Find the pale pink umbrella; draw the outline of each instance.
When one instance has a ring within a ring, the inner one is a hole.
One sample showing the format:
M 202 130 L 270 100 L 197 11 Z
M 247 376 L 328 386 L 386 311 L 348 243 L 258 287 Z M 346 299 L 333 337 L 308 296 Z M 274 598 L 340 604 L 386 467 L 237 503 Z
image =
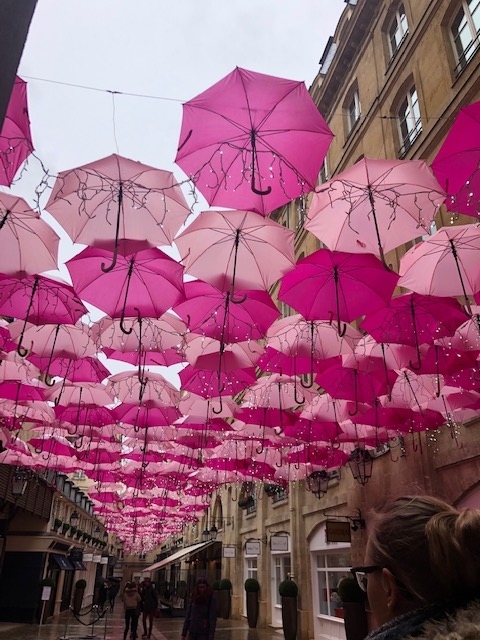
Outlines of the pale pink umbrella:
M 40 453 L 57 456 L 68 456 L 74 458 L 77 456 L 77 451 L 65 437 L 57 434 L 55 432 L 45 431 L 43 436 L 35 436 L 28 439 L 28 444 L 34 449 L 36 453 Z
M 145 371 L 140 379 L 137 374 L 130 372 L 123 372 L 110 376 L 107 386 L 121 402 L 136 404 L 149 401 L 156 405 L 177 406 L 180 400 L 180 391 L 173 386 L 165 377 L 160 374 Z
M 31 421 L 38 422 L 42 422 L 49 425 L 55 421 L 55 414 L 52 408 L 48 406 L 46 402 L 40 401 L 32 401 L 23 403 L 19 403 L 9 400 L 4 400 L 0 406 L 0 417 L 7 418 L 14 418 L 21 422 L 27 422 Z
M 29 384 L 31 381 L 40 377 L 41 373 L 40 369 L 31 363 L 19 356 L 15 350 L 5 355 L 0 354 L 0 381 L 13 380 Z
M 338 398 L 333 398 L 329 393 L 322 393 L 313 397 L 310 402 L 306 403 L 300 415 L 303 419 L 327 422 L 342 422 L 350 417 L 355 405 L 352 401 Z M 357 413 L 360 413 L 370 406 L 365 404 L 364 407 L 360 406 Z
M 436 397 L 438 385 L 441 389 L 444 383 L 443 376 L 439 376 L 431 374 L 422 374 L 418 375 L 408 369 L 403 369 L 398 372 L 398 376 L 393 385 L 391 392 L 391 397 L 383 396 L 379 398 L 383 406 L 393 406 L 417 409 L 429 401 Z
M 75 359 L 68 357 L 40 357 L 34 354 L 30 354 L 27 359 L 39 368 L 43 375 L 57 376 L 64 379 L 69 382 L 76 383 L 90 382 L 91 383 L 99 383 L 110 375 L 110 371 L 95 357 L 89 356 L 83 358 Z
M 104 245 L 116 250 L 123 239 L 142 241 L 145 247 L 171 244 L 175 235 L 190 214 L 190 210 L 179 185 L 171 172 L 158 169 L 114 154 L 88 164 L 59 173 L 45 208 L 63 227 L 74 242 L 94 246 Z
M 58 258 L 59 236 L 22 198 L 4 193 L 0 193 L 0 272 L 6 274 L 14 274 L 23 273 L 31 275 L 58 268 Z M 0 150 L 0 160 L 2 155 Z
M 423 160 L 398 160 L 364 158 L 320 186 L 313 195 L 307 221 L 304 226 L 332 251 L 344 251 L 356 253 L 371 253 L 380 257 L 385 265 L 384 254 L 399 246 L 424 234 L 428 234 L 432 223 L 439 208 L 445 200 L 446 196 L 429 167 Z
M 245 294 L 235 297 L 235 291 L 253 289 L 268 290 L 282 275 L 292 269 L 295 265 L 293 232 L 274 221 L 249 211 L 204 211 L 179 235 L 175 239 L 186 272 L 209 283 L 219 290 L 231 292 L 230 301 L 234 303 L 238 301 L 243 303 Z
M 182 361 L 181 348 L 187 329 L 184 322 L 171 313 L 167 312 L 158 319 L 145 317 L 125 318 L 123 325 L 129 330 L 127 334 L 122 330 L 120 321 L 107 318 L 102 319 L 96 326 L 97 344 L 109 358 L 120 360 L 136 365 L 159 365 L 168 366 Z
M 311 389 L 301 389 L 299 398 L 299 385 L 298 377 L 288 376 L 277 374 L 270 374 L 259 378 L 256 382 L 247 388 L 243 398 L 243 402 L 245 406 L 274 408 L 283 410 L 296 407 L 312 399 L 317 393 Z
M 436 341 L 440 345 L 456 349 L 460 351 L 480 351 L 480 306 L 471 305 L 472 316 L 461 325 L 457 329 L 453 335 Z
M 113 424 L 114 420 L 111 410 L 106 407 L 100 406 L 97 404 L 83 404 L 63 406 L 59 405 L 55 407 L 54 416 L 63 423 L 67 423 L 71 426 L 68 427 L 70 435 L 76 434 L 77 426 L 87 425 L 100 427 Z
M 414 246 L 401 258 L 398 285 L 420 294 L 445 297 L 450 296 L 463 296 L 469 315 L 472 315 L 469 297 L 480 292 L 480 266 L 477 258 L 480 247 L 480 230 L 476 224 L 443 227 L 429 238 Z
M 137 430 L 141 428 L 144 429 L 151 427 L 162 426 L 168 426 L 181 417 L 179 410 L 173 405 L 160 405 L 152 401 L 142 400 L 141 404 L 126 403 L 122 403 L 118 405 L 112 410 L 112 414 L 118 422 L 129 424 L 134 426 Z
M 191 334 L 187 338 L 184 353 L 185 360 L 194 367 L 198 369 L 226 371 L 245 368 L 254 366 L 262 354 L 264 349 L 259 343 L 253 340 L 249 341 L 226 344 L 219 341 L 213 338 Z
M 188 417 L 188 419 L 197 422 L 206 422 L 215 416 L 226 418 L 233 417 L 236 407 L 236 403 L 229 397 L 222 395 L 221 401 L 215 398 L 206 398 L 191 392 L 186 391 L 182 393 L 179 408 L 182 414 Z
M 65 407 L 71 405 L 80 407 L 83 405 L 97 405 L 101 406 L 110 405 L 114 403 L 114 397 L 111 391 L 107 386 L 100 383 L 72 383 L 56 382 L 46 393 L 46 398 L 52 401 L 57 405 Z
M 226 371 L 221 371 L 209 369 L 198 369 L 188 364 L 179 374 L 182 390 L 190 391 L 205 398 L 221 398 L 224 392 L 228 396 L 234 395 L 240 392 L 247 386 L 253 383 L 256 379 L 256 374 L 253 366 L 239 369 L 233 369 Z M 218 410 L 220 415 L 222 411 L 222 404 Z

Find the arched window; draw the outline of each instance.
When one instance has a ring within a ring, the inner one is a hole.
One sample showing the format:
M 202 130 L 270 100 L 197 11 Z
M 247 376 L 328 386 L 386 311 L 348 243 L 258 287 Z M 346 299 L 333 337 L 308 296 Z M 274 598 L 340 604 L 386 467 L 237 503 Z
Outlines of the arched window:
M 387 31 L 390 59 L 393 59 L 403 43 L 408 33 L 408 22 L 403 3 L 401 3 L 394 12 L 393 17 L 391 17 Z
M 416 87 L 413 84 L 408 90 L 400 103 L 397 114 L 398 121 L 399 135 L 401 147 L 399 153 L 400 157 L 404 156 L 405 154 L 422 131 L 422 126 L 418 96 Z
M 462 0 L 460 4 L 460 8 L 454 16 L 450 30 L 457 62 L 456 72 L 457 76 L 467 64 L 479 48 L 480 42 L 480 0 Z

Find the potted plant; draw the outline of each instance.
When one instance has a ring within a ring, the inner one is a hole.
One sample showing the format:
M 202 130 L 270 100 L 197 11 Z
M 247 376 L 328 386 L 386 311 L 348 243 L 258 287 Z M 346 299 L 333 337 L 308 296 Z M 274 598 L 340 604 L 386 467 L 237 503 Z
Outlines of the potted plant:
M 363 640 L 368 633 L 368 624 L 367 615 L 365 609 L 365 594 L 358 585 L 356 579 L 352 577 L 345 577 L 340 580 L 337 586 L 337 591 L 343 605 L 344 615 L 345 631 L 347 640 Z
M 231 596 L 232 584 L 229 579 L 225 578 L 220 581 L 220 589 L 218 593 L 220 605 L 219 606 L 220 613 L 220 617 L 224 619 L 229 619 L 231 614 Z
M 84 532 L 80 529 L 78 529 L 77 528 L 76 535 L 77 540 L 81 540 L 80 539 L 83 535 Z
M 285 640 L 296 640 L 298 620 L 297 618 L 298 614 L 297 607 L 298 585 L 292 580 L 288 579 L 283 581 L 279 585 L 279 593 L 281 597 L 282 611 L 282 623 L 284 636 Z
M 215 580 L 212 584 L 212 588 L 215 593 L 215 597 L 216 607 L 217 618 L 220 617 L 221 610 L 220 609 L 220 593 L 219 595 L 220 589 L 220 580 Z
M 54 530 L 58 531 L 61 527 L 63 523 L 62 520 L 56 517 L 54 520 L 53 527 Z
M 77 615 L 81 611 L 85 588 L 86 590 L 87 583 L 85 579 L 80 579 L 76 581 L 73 599 L 73 610 Z
M 247 617 L 249 628 L 256 628 L 258 619 L 259 609 L 259 600 L 260 584 L 255 578 L 247 578 L 245 581 L 244 586 L 246 594 L 246 603 Z
M 72 525 L 71 527 L 70 525 L 69 535 L 73 538 L 77 531 L 77 527 Z
M 283 487 L 279 485 L 275 484 L 265 484 L 264 486 L 264 490 L 266 494 L 270 497 L 273 497 L 283 491 Z
M 70 524 L 65 522 L 63 522 L 61 526 L 61 530 L 64 535 L 66 534 L 70 527 Z

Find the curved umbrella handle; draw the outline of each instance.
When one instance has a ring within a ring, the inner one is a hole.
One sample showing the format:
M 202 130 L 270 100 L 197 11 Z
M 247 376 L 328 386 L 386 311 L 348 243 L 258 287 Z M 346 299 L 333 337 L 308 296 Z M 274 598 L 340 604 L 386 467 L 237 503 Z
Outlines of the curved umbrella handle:
M 271 194 L 272 189 L 270 185 L 266 190 L 260 190 L 255 187 L 255 181 L 254 172 L 252 172 L 251 185 L 251 189 L 255 194 L 263 196 L 263 195 L 267 195 Z
M 270 194 L 272 190 L 270 186 L 265 190 L 261 190 L 256 188 L 255 183 L 255 167 L 257 158 L 256 145 L 256 132 L 253 128 L 250 133 L 250 137 L 252 149 L 251 180 L 251 190 L 256 194 L 261 196 Z
M 116 221 L 115 236 L 114 240 L 115 240 L 112 262 L 109 267 L 105 267 L 105 263 L 101 263 L 101 268 L 104 273 L 112 271 L 116 265 L 118 256 L 119 231 L 120 227 L 120 215 L 122 207 L 123 197 L 123 185 L 121 181 L 119 185 L 118 198 L 117 216 Z
M 211 409 L 213 414 L 219 415 L 223 410 L 223 405 L 222 396 L 220 395 L 219 397 L 220 403 L 218 412 L 212 405 L 212 407 Z

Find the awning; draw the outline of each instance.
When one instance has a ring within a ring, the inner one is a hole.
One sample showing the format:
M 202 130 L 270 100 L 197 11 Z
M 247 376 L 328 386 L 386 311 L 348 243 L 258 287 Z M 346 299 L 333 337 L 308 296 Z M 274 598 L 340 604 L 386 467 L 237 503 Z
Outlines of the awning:
M 151 565 L 148 567 L 142 570 L 142 574 L 160 569 L 168 565 L 179 561 L 183 558 L 188 556 L 195 552 L 207 547 L 214 543 L 214 541 L 208 541 L 195 544 L 185 548 L 181 549 L 160 561 Z
M 74 570 L 74 567 L 67 557 L 56 554 L 50 554 L 50 556 L 56 563 L 61 570 L 72 571 Z
M 73 566 L 75 570 L 84 571 L 88 570 L 86 568 L 86 567 L 82 561 L 74 560 L 73 560 L 70 558 L 69 560 Z

